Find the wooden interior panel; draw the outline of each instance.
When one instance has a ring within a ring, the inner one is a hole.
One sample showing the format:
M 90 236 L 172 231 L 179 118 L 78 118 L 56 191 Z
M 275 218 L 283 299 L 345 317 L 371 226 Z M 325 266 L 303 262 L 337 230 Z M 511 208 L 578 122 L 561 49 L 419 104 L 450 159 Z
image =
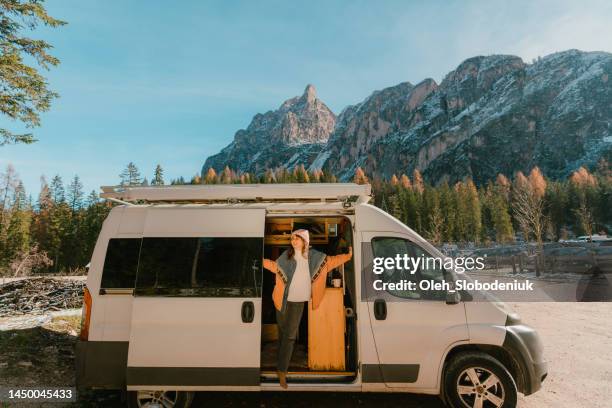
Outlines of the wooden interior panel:
M 320 305 L 316 310 L 312 310 L 312 301 L 309 301 L 309 318 L 308 349 L 308 365 L 310 370 L 335 371 L 344 371 L 346 366 L 345 361 L 345 314 L 343 302 L 343 288 L 325 288 L 326 292 Z

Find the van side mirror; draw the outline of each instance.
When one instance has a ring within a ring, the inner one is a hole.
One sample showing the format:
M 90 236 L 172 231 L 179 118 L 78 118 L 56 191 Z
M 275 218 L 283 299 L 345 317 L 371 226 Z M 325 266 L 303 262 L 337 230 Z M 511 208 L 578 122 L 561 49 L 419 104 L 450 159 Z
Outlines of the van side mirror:
M 459 292 L 459 291 L 454 290 L 456 291 L 447 291 L 446 294 L 446 304 L 458 304 L 461 300 L 461 296 Z

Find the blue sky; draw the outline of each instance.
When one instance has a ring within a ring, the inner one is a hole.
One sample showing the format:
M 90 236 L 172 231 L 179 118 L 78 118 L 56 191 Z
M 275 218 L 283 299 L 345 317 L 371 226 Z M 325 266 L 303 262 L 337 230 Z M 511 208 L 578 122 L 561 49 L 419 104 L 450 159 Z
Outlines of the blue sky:
M 54 30 L 43 29 L 33 35 L 49 40 L 62 64 L 46 73 L 51 88 L 62 95 L 42 117 L 42 126 L 33 130 L 38 143 L 0 147 L 0 168 L 12 162 L 29 193 L 37 197 L 40 176 L 61 175 L 66 183 L 78 173 L 87 191 L 119 182 L 118 174 L 132 160 L 149 179 L 157 162 L 165 169 L 166 179 L 197 174 L 206 157 L 217 152 L 231 141 L 236 130 L 246 127 L 255 114 L 277 108 L 286 99 L 301 94 L 307 83 L 314 83 L 319 97 L 337 114 L 347 105 L 359 102 L 375 90 L 406 81 L 416 83 L 429 76 L 438 81 L 463 60 L 476 55 L 515 54 L 529 62 L 535 57 L 571 48 L 612 51 L 612 1 L 516 1 L 506 2 L 484 1 L 337 1 L 279 2 L 271 1 L 218 2 L 106 1 L 64 0 L 47 2 L 48 13 L 70 24 Z M 0 115 L 0 126 L 19 132 L 21 126 Z

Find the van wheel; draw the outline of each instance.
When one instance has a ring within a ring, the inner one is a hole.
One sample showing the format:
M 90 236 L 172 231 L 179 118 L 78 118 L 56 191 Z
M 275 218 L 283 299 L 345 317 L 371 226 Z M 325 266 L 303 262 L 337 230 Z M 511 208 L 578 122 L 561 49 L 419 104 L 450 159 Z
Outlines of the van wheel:
M 184 391 L 150 391 L 128 391 L 128 408 L 190 408 L 195 393 Z
M 475 408 L 515 408 L 517 403 L 517 388 L 514 380 L 506 368 L 496 359 L 484 353 L 464 353 L 459 355 L 450 362 L 446 369 L 444 383 L 446 399 L 450 407 Z

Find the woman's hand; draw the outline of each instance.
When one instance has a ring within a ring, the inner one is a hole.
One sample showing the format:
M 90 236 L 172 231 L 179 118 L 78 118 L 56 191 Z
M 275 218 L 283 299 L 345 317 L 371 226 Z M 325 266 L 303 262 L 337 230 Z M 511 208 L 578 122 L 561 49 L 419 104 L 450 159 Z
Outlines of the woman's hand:
M 352 246 L 349 246 L 349 251 L 348 253 L 352 258 L 353 252 Z
M 265 259 L 264 257 L 263 262 L 263 267 L 268 270 L 274 273 L 276 273 L 277 269 L 276 262 L 269 259 Z

